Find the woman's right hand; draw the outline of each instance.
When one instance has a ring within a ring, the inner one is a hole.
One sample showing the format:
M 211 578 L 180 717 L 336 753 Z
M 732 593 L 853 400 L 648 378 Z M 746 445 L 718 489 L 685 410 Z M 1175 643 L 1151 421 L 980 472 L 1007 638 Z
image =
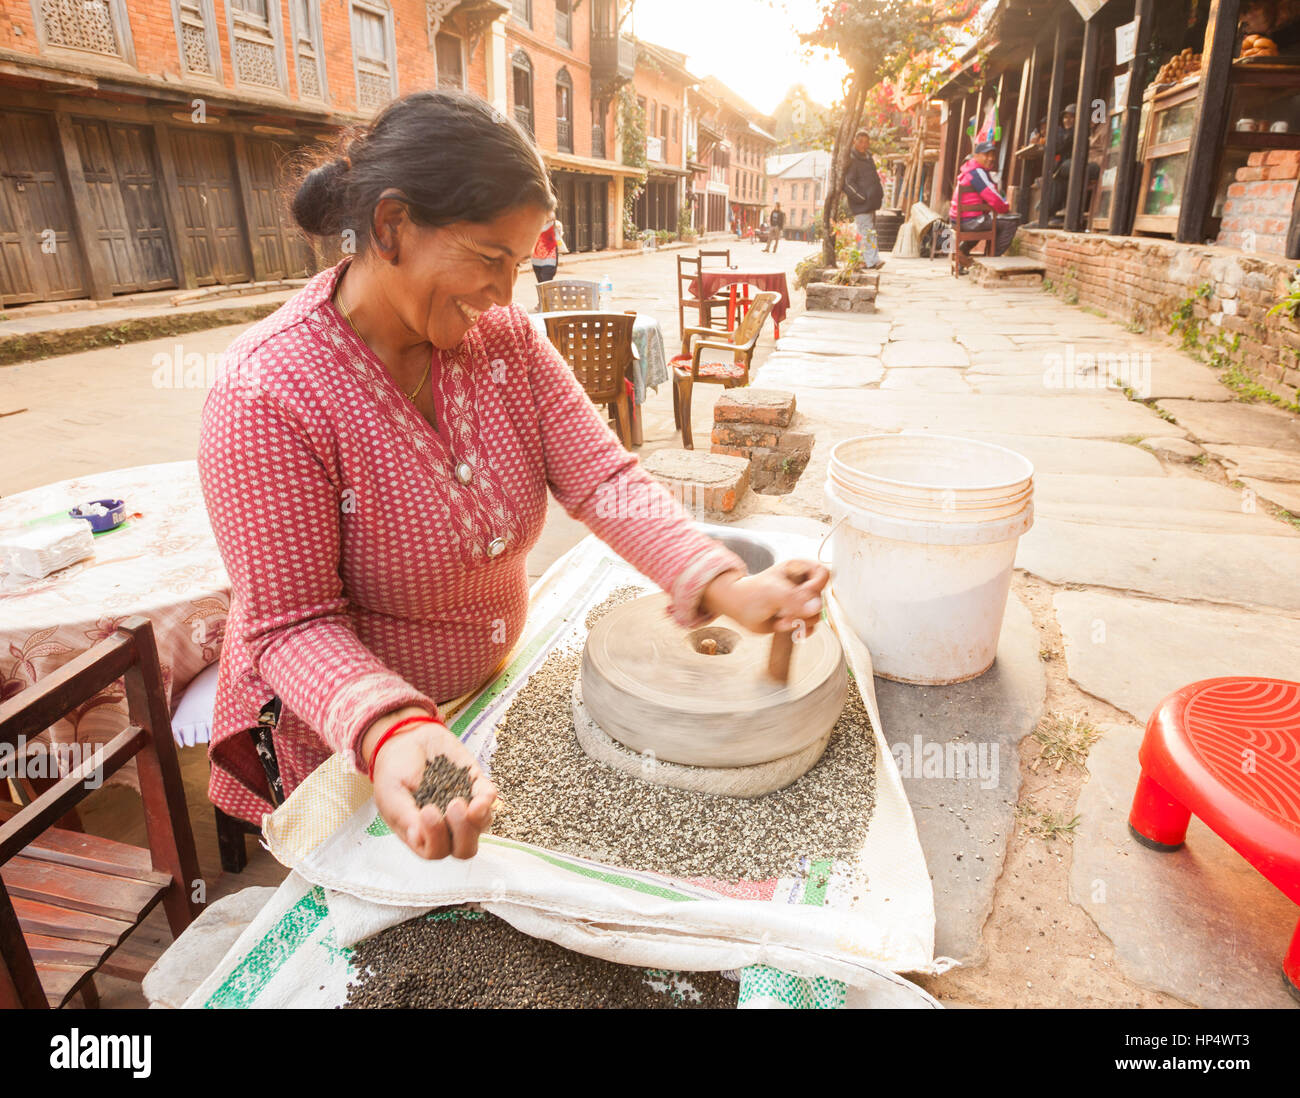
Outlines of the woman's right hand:
M 430 722 L 413 725 L 389 738 L 373 765 L 373 782 L 376 805 L 387 826 L 423 859 L 441 859 L 450 856 L 466 860 L 477 852 L 479 835 L 490 827 L 497 791 L 464 746 L 443 724 Z M 470 772 L 473 781 L 471 801 L 467 804 L 461 797 L 453 800 L 442 814 L 435 805 L 417 806 L 414 797 L 428 762 L 441 755 Z M 371 764 L 375 746 L 384 732 L 404 716 L 423 714 L 423 710 L 399 710 L 375 721 L 362 737 L 362 757 Z

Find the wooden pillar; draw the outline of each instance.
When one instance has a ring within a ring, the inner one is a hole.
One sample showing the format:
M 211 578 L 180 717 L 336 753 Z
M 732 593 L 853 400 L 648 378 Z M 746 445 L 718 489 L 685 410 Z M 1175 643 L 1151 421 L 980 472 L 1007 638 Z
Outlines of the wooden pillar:
M 997 126 L 1001 128 L 1001 121 L 1003 108 L 1006 74 L 1004 70 L 999 76 L 995 100 L 995 115 L 998 119 Z M 1001 189 L 1005 192 L 1007 184 L 1006 170 L 1009 153 L 1006 142 L 999 142 L 998 171 L 1002 180 Z
M 1230 75 L 1241 0 L 1212 0 L 1204 43 L 1202 67 L 1183 193 L 1175 239 L 1181 242 L 1200 242 L 1204 239 L 1205 223 L 1210 213 L 1218 180 L 1216 173 L 1227 120 Z
M 1076 105 L 1076 112 L 1065 221 L 1067 231 L 1077 232 L 1083 229 L 1083 202 L 1086 189 L 1092 100 L 1096 97 L 1099 51 L 1101 35 L 1100 21 L 1095 17 L 1085 24 Z
M 1285 254 L 1288 259 L 1295 260 L 1300 259 L 1300 186 L 1298 186 L 1293 199 L 1293 205 L 1285 245 Z
M 1042 41 L 1037 41 L 1034 46 L 1029 62 L 1029 91 L 1026 104 L 1022 144 L 1027 144 L 1041 110 L 1041 85 L 1044 48 Z M 1020 187 L 1016 211 L 1020 216 L 1022 223 L 1028 224 L 1032 198 L 1032 179 L 1029 172 L 1032 161 L 1025 161 L 1019 180 Z
M 1138 26 L 1134 57 L 1129 67 L 1130 79 L 1122 126 L 1120 152 L 1115 188 L 1113 193 L 1110 226 L 1110 235 L 1129 235 L 1136 212 L 1136 192 L 1140 182 L 1141 172 L 1137 146 L 1138 132 L 1140 126 L 1143 86 L 1152 34 L 1155 0 L 1136 0 L 1135 11 Z
M 1066 56 L 1067 26 L 1068 12 L 1062 12 L 1058 19 L 1055 30 L 1051 72 L 1046 117 L 1046 135 L 1040 181 L 1040 197 L 1038 227 L 1048 228 L 1053 213 L 1052 188 L 1052 173 L 1057 153 L 1061 151 L 1058 146 L 1059 117 L 1064 104 L 1064 75 Z
M 92 221 L 94 215 L 95 205 L 85 180 L 83 165 L 70 118 L 59 110 L 54 117 L 60 148 L 63 169 L 72 201 L 70 207 L 73 235 L 81 252 L 89 283 L 90 297 L 94 299 L 109 299 L 112 295 L 112 275 Z

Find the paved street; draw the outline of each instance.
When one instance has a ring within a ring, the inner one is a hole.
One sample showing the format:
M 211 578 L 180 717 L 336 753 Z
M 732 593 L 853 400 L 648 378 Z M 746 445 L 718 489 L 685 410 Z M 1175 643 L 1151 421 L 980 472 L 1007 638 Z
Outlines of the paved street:
M 1294 908 L 1198 824 L 1181 852 L 1160 856 L 1135 845 L 1124 830 L 1142 724 L 1162 695 L 1195 679 L 1234 672 L 1293 677 L 1300 643 L 1300 530 L 1275 510 L 1296 497 L 1300 471 L 1300 419 L 1275 409 L 1238 403 L 1206 367 L 1151 336 L 1138 335 L 1036 290 L 989 290 L 951 279 L 943 262 L 888 259 L 876 315 L 855 317 L 803 314 L 800 292 L 778 346 L 765 334 L 755 385 L 792 390 L 816 443 L 811 464 L 789 496 L 748 496 L 736 518 L 783 512 L 825 518 L 821 489 L 832 444 L 867 432 L 921 429 L 994 441 L 1025 454 L 1035 465 L 1035 526 L 1022 540 L 997 666 L 979 681 L 939 690 L 879 683 L 882 714 L 890 741 L 957 739 L 1001 744 L 1003 768 L 992 790 L 905 779 L 933 880 L 939 917 L 937 951 L 964 963 L 924 985 L 946 1001 L 972 1005 L 1288 1005 L 1275 972 L 1294 924 Z M 155 388 L 156 355 L 217 355 L 236 330 L 219 330 L 0 369 L 0 411 L 27 410 L 0 420 L 0 494 L 89 471 L 193 457 L 202 388 Z M 575 277 L 613 279 L 617 306 L 651 312 L 662 325 L 670 356 L 677 329 L 672 251 L 560 270 Z M 1081 719 L 1104 733 L 1084 769 L 1035 765 L 1039 748 L 1031 735 L 1045 714 Z M 644 405 L 645 453 L 679 443 L 666 386 Z M 529 568 L 535 575 L 583 535 L 556 507 Z M 697 388 L 693 429 L 705 446 L 718 386 Z M 1098 362 L 1114 365 L 1133 395 L 1095 384 Z M 786 242 L 779 257 L 790 269 L 812 246 Z M 522 274 L 515 299 L 534 308 L 533 276 Z M 762 246 L 738 244 L 735 258 L 757 256 Z M 1231 964 L 1221 956 L 1231 933 Z

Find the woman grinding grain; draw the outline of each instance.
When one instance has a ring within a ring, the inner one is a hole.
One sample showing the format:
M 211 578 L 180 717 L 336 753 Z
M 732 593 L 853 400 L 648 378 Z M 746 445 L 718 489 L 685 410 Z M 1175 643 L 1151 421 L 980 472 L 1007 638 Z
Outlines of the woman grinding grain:
M 563 361 L 511 302 L 518 266 L 529 257 L 556 204 L 542 160 L 523 131 L 484 102 L 458 92 L 430 91 L 398 99 L 302 181 L 292 208 L 304 231 L 328 239 L 355 232 L 357 254 L 318 274 L 289 302 L 236 339 L 204 410 L 199 460 L 204 496 L 232 587 L 211 747 L 211 799 L 230 815 L 257 821 L 299 783 L 334 751 L 371 778 L 379 811 L 392 830 L 423 858 L 471 857 L 490 821 L 495 788 L 440 719 L 438 705 L 479 687 L 490 677 L 521 631 L 529 602 L 525 557 L 541 535 L 549 489 L 561 505 L 668 592 L 675 620 L 692 627 L 722 613 L 761 633 L 814 626 L 828 573 L 812 562 L 790 562 L 749 577 L 739 558 L 699 532 L 620 445 Z M 418 808 L 412 795 L 428 762 L 440 755 L 472 771 L 472 800 Z M 261 763 L 269 727 L 278 776 Z M 597 500 L 628 499 L 627 513 L 610 515 Z

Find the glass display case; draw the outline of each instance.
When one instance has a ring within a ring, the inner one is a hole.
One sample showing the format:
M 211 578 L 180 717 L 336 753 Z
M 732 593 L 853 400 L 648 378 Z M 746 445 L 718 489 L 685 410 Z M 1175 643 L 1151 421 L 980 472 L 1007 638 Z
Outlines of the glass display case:
M 1233 63 L 1227 124 L 1216 168 L 1216 191 L 1209 225 L 1204 226 L 1207 237 L 1215 237 L 1230 183 L 1253 151 L 1300 148 L 1300 65 L 1268 59 L 1249 59 Z M 1143 165 L 1134 232 L 1170 235 L 1176 231 L 1199 95 L 1199 76 L 1192 76 L 1171 87 L 1149 89 L 1144 98 L 1144 123 L 1139 144 Z
M 1109 232 L 1114 191 L 1118 177 L 1123 125 L 1123 110 L 1112 110 L 1108 118 L 1105 141 L 1090 220 L 1090 229 Z

